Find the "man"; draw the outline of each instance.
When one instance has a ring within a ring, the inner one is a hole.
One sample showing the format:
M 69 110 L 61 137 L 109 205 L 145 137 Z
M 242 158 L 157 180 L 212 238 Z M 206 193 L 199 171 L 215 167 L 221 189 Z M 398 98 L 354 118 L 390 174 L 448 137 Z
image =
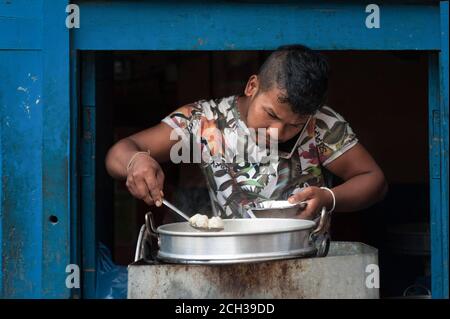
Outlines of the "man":
M 324 105 L 328 82 L 328 64 L 325 57 L 303 45 L 282 46 L 270 55 L 257 74 L 249 78 L 243 95 L 227 97 L 208 101 L 204 100 L 183 106 L 165 118 L 160 124 L 121 140 L 110 149 L 106 159 L 106 166 L 111 176 L 125 180 L 130 193 L 148 204 L 160 206 L 163 195 L 164 175 L 159 163 L 177 158 L 181 143 L 186 146 L 193 145 L 201 154 L 199 163 L 206 179 L 214 214 L 225 218 L 244 217 L 242 207 L 252 202 L 270 199 L 287 199 L 291 202 L 306 201 L 308 205 L 297 214 L 299 218 L 314 219 L 322 208 L 339 211 L 352 211 L 362 209 L 382 199 L 387 191 L 387 185 L 383 173 L 367 150 L 361 145 L 347 122 L 335 111 Z M 341 178 L 343 183 L 331 189 L 327 187 L 324 175 L 327 171 Z M 280 151 L 275 155 L 267 151 L 267 144 L 276 142 Z M 195 158 L 190 149 L 189 159 Z

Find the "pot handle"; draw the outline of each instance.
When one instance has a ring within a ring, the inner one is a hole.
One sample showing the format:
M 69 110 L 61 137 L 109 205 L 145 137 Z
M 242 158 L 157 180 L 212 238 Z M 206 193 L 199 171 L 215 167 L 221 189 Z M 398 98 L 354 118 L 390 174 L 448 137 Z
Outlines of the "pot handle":
M 316 224 L 318 223 L 318 224 L 317 228 L 312 231 L 311 235 L 317 235 L 327 233 L 329 229 L 330 225 L 331 217 L 331 213 L 326 210 L 326 207 L 323 207 L 320 214 L 320 217 L 315 220 Z
M 155 226 L 152 213 L 150 211 L 145 214 L 145 233 L 143 238 L 142 249 L 141 258 L 145 259 L 145 261 L 150 262 L 155 262 L 157 259 L 158 250 L 160 246 L 160 239 L 158 235 L 157 230 Z M 152 240 L 152 237 L 156 239 L 156 242 Z
M 317 249 L 316 257 L 325 257 L 328 253 L 330 242 L 329 230 L 331 219 L 331 213 L 325 209 L 327 207 L 323 207 L 320 214 L 319 218 L 315 220 L 316 224 L 318 223 L 318 226 L 311 232 L 310 239 L 315 245 Z
M 154 225 L 153 217 L 151 212 L 150 211 L 146 213 L 145 218 L 145 223 L 141 228 L 139 232 L 136 248 L 135 253 L 134 261 L 136 262 L 141 259 L 145 257 L 145 247 L 149 244 L 147 240 L 151 237 L 156 237 L 158 240 L 158 246 L 159 244 L 159 239 L 156 232 Z
M 144 237 L 144 235 L 146 230 L 146 226 L 144 225 L 143 224 L 139 232 L 137 243 L 136 247 L 135 254 L 134 262 L 136 262 L 142 258 L 142 248 Z
M 146 232 L 147 230 L 148 234 L 156 238 L 158 238 L 157 232 L 155 227 L 154 224 L 153 216 L 151 212 L 152 211 L 150 211 L 146 213 L 145 218 Z

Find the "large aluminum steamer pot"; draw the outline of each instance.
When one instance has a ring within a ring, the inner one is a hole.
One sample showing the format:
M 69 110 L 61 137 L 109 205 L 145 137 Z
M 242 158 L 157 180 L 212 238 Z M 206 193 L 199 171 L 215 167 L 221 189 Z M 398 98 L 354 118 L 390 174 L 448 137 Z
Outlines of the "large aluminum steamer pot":
M 330 215 L 323 209 L 317 222 L 308 220 L 284 218 L 224 219 L 224 230 L 219 232 L 206 232 L 192 228 L 187 221 L 162 225 L 155 229 L 152 215 L 150 211 L 145 216 L 146 224 L 142 226 L 137 245 L 135 260 L 144 259 L 155 259 L 159 261 L 171 263 L 200 264 L 225 264 L 283 259 L 312 256 L 322 257 L 327 255 L 330 241 L 328 233 Z M 156 239 L 157 247 L 151 247 L 152 238 Z

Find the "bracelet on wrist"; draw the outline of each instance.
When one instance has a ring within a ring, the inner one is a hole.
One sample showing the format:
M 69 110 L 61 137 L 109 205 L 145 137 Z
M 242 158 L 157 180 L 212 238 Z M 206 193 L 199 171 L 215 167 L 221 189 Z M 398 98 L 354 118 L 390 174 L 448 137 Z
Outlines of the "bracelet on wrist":
M 138 155 L 143 154 L 148 156 L 151 157 L 150 152 L 149 150 L 145 151 L 141 151 L 137 152 L 134 154 L 133 155 L 129 161 L 126 168 L 127 172 L 128 172 L 129 168 L 130 169 Z

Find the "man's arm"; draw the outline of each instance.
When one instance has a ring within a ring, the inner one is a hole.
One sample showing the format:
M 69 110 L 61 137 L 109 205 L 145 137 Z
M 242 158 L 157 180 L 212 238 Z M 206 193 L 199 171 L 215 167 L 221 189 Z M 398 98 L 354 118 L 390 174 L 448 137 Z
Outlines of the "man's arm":
M 113 177 L 120 180 L 126 180 L 126 185 L 131 194 L 135 197 L 143 200 L 149 205 L 155 204 L 160 207 L 163 194 L 164 174 L 159 164 L 169 160 L 171 147 L 179 140 L 169 140 L 173 129 L 167 123 L 159 123 L 159 124 L 130 136 L 119 141 L 110 148 L 106 157 L 105 162 L 107 171 Z M 183 106 L 176 111 L 185 113 L 189 111 L 188 106 Z M 135 154 L 138 152 L 145 152 L 150 151 L 150 155 L 146 154 Z M 133 157 L 132 165 L 127 169 L 128 164 Z
M 336 211 L 352 211 L 364 209 L 383 199 L 388 190 L 388 186 L 383 172 L 372 157 L 362 145 L 358 143 L 356 145 L 326 166 L 328 170 L 345 181 L 345 182 L 337 186 L 332 189 L 336 198 Z
M 116 179 L 126 179 L 128 174 L 126 168 L 129 161 L 136 152 L 149 150 L 152 158 L 159 163 L 165 162 L 169 160 L 170 148 L 178 141 L 170 141 L 170 135 L 173 129 L 165 123 L 160 123 L 157 125 L 125 138 L 119 141 L 111 147 L 106 157 L 106 167 L 109 174 Z
M 331 189 L 336 197 L 336 211 L 354 211 L 363 209 L 383 199 L 387 191 L 388 187 L 383 173 L 372 157 L 362 145 L 358 143 L 350 149 L 326 166 L 325 168 L 346 182 Z M 304 201 L 308 201 L 307 208 L 299 214 L 299 218 L 313 219 L 324 205 L 331 210 L 333 198 L 329 192 L 318 187 L 309 187 L 298 193 L 290 197 L 291 202 Z

